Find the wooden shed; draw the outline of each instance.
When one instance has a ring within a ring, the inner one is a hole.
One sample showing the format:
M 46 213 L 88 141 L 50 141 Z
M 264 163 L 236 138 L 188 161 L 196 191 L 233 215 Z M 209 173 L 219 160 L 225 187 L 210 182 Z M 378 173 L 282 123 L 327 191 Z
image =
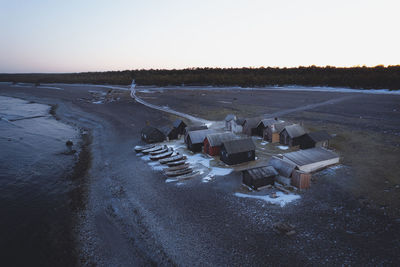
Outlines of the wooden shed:
M 165 126 L 160 129 L 164 134 L 166 138 L 166 140 L 171 140 L 178 139 L 178 134 L 179 136 L 178 129 L 172 126 Z
M 231 132 L 236 133 L 242 133 L 243 131 L 243 126 L 245 122 L 245 119 L 241 118 L 236 118 L 235 120 L 231 120 L 229 123 L 230 125 L 229 127 Z
M 200 152 L 202 151 L 202 147 L 204 143 L 204 140 L 207 135 L 211 133 L 214 133 L 214 130 L 206 129 L 203 130 L 189 131 L 186 139 L 187 140 L 186 145 L 187 143 L 187 148 L 193 152 Z
M 150 126 L 147 126 L 143 128 L 141 132 L 141 138 L 144 142 L 149 143 L 163 142 L 166 138 L 165 134 L 160 130 L 154 127 Z
M 232 131 L 232 122 L 236 120 L 236 115 L 232 114 L 228 114 L 225 118 L 225 130 L 230 131 Z
M 227 133 L 216 133 L 208 134 L 204 140 L 204 153 L 214 156 L 220 155 L 220 149 L 223 142 L 232 140 L 236 139 L 236 137 L 233 133 L 229 132 L 225 132 Z
M 271 143 L 279 143 L 279 134 L 284 128 L 285 127 L 289 125 L 292 125 L 293 123 L 281 121 L 278 121 L 274 124 L 268 125 L 264 130 L 263 135 L 263 139 Z
M 184 122 L 180 119 L 178 119 L 174 121 L 173 126 L 176 130 L 177 128 L 178 135 L 183 135 L 186 127 L 187 126 L 185 122 Z
M 306 189 L 310 187 L 311 181 L 311 174 L 303 171 L 298 170 L 294 170 L 292 174 L 291 183 L 294 186 L 300 189 Z
M 255 145 L 251 137 L 246 139 L 239 139 L 228 141 L 223 142 L 221 148 L 221 153 L 220 160 L 229 165 L 239 164 L 250 161 L 255 160 Z
M 278 173 L 272 166 L 266 166 L 264 167 L 260 167 L 246 170 L 242 171 L 243 184 L 244 184 L 257 190 L 259 188 L 267 185 L 274 184 L 274 180 Z
M 260 121 L 259 122 L 256 129 L 256 134 L 259 136 L 263 137 L 264 130 L 269 126 L 274 124 L 278 122 L 278 119 L 276 118 L 266 118 L 268 119 L 263 119 Z
M 283 160 L 296 165 L 299 170 L 310 173 L 311 172 L 319 170 L 331 165 L 339 163 L 339 155 L 332 151 L 324 148 L 310 148 L 312 149 L 307 149 L 283 154 Z
M 330 135 L 325 131 L 318 131 L 316 132 L 306 133 L 302 138 L 300 144 L 300 148 L 302 149 L 306 149 L 316 147 L 321 147 L 328 148 L 329 146 L 329 140 L 333 137 Z
M 300 125 L 298 124 L 292 124 L 294 125 L 285 126 L 283 130 L 281 131 L 279 135 L 281 144 L 289 146 L 296 146 L 300 145 L 302 137 L 306 132 L 304 128 Z
M 256 135 L 257 135 L 257 127 L 259 123 L 261 120 L 261 118 L 246 118 L 243 125 L 243 133 L 249 136 Z
M 189 132 L 191 131 L 204 130 L 209 128 L 205 125 L 191 125 L 193 126 L 189 126 L 185 127 L 184 134 L 184 140 L 187 145 L 187 137 Z

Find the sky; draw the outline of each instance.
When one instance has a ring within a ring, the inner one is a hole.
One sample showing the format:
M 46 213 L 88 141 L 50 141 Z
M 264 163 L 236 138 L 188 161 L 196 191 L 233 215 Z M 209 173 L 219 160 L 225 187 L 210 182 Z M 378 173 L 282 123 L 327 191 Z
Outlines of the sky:
M 400 1 L 396 0 L 272 0 L 229 0 L 168 0 L 114 1 L 92 0 L 47 0 L 0 0 L 0 73 L 51 72 L 76 72 L 139 69 L 176 69 L 196 67 L 290 67 L 315 65 L 319 66 L 400 65 L 400 21 L 399 17 Z

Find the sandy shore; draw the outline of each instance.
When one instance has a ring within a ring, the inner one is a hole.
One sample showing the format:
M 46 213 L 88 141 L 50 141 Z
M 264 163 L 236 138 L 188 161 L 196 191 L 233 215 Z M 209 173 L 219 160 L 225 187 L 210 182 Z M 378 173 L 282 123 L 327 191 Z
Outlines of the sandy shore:
M 241 177 L 239 172 L 220 177 L 209 183 L 194 179 L 179 183 L 165 183 L 165 179 L 161 173 L 153 170 L 133 152 L 132 147 L 138 143 L 140 130 L 148 122 L 157 125 L 165 125 L 174 118 L 170 115 L 153 110 L 133 101 L 127 92 L 114 92 L 109 88 L 101 88 L 84 85 L 79 86 L 59 85 L 57 90 L 47 88 L 13 87 L 1 84 L 0 95 L 13 96 L 42 103 L 57 105 L 56 116 L 62 121 L 90 130 L 91 136 L 90 152 L 91 164 L 87 174 L 88 178 L 85 209 L 77 211 L 80 222 L 77 226 L 78 243 L 76 247 L 81 256 L 79 264 L 97 264 L 103 266 L 147 265 L 151 264 L 164 265 L 300 265 L 326 264 L 331 265 L 392 265 L 398 262 L 400 223 L 397 218 L 368 206 L 356 196 L 339 186 L 338 181 L 354 180 L 354 171 L 351 166 L 327 170 L 315 175 L 316 181 L 308 191 L 300 193 L 301 199 L 282 207 L 253 199 L 244 199 L 234 195 L 241 190 Z M 221 109 L 220 103 L 212 105 L 199 94 L 187 91 L 174 94 L 169 105 L 179 110 L 211 120 L 217 119 L 203 110 L 209 106 L 211 111 Z M 273 223 L 286 222 L 295 225 L 297 234 L 291 237 L 278 235 L 273 230 Z M 326 95 L 322 95 L 281 92 L 307 104 L 317 101 L 326 101 Z M 155 104 L 172 98 L 167 95 L 152 95 Z M 227 98 L 226 92 L 221 92 L 216 100 L 233 101 L 240 95 Z M 285 102 L 280 102 L 281 107 L 266 107 L 272 111 L 284 108 Z M 225 110 L 214 113 L 222 116 L 231 110 L 225 106 Z M 250 93 L 245 99 L 249 101 L 254 93 Z M 217 91 L 211 97 L 215 100 Z M 253 111 L 247 108 L 248 115 Z M 265 101 L 270 98 L 264 94 Z M 243 103 L 234 108 L 247 105 Z M 203 109 L 198 106 L 204 103 Z

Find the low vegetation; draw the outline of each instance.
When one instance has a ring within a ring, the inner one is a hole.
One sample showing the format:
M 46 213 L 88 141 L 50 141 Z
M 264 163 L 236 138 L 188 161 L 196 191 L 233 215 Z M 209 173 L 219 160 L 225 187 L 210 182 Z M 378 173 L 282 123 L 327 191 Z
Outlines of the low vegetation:
M 0 82 L 26 82 L 38 84 L 43 83 L 77 83 L 110 84 L 129 85 L 134 78 L 138 85 L 155 85 L 159 86 L 178 85 L 202 85 L 225 86 L 240 86 L 244 87 L 298 85 L 309 86 L 323 86 L 342 87 L 366 89 L 387 89 L 396 90 L 400 89 L 400 65 L 392 66 L 361 67 L 341 68 L 328 66 L 324 67 L 308 66 L 310 67 L 284 68 L 273 68 L 269 67 L 253 68 L 195 68 L 175 70 L 132 70 L 100 72 L 69 73 L 59 74 L 0 74 Z

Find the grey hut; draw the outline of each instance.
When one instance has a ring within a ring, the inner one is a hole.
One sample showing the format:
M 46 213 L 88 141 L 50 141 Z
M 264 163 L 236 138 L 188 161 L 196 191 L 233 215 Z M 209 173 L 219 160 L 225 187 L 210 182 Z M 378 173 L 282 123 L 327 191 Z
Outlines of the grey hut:
M 177 131 L 178 135 L 180 135 L 184 134 L 185 129 L 187 125 L 180 119 L 178 119 L 174 121 L 173 126 L 173 127 L 178 130 Z
M 306 149 L 316 147 L 321 147 L 328 148 L 329 146 L 329 140 L 333 137 L 325 131 L 316 131 L 318 132 L 313 132 L 305 134 L 302 138 L 301 140 L 300 147 L 302 149 Z
M 286 161 L 275 156 L 273 156 L 267 164 L 275 168 L 279 175 L 276 178 L 277 181 L 283 184 L 290 185 L 291 183 L 291 177 L 294 171 L 298 169 L 296 165 L 294 163 Z
M 246 139 L 241 139 L 226 141 L 222 143 L 221 149 L 221 153 L 220 160 L 229 165 L 239 164 L 250 161 L 255 160 L 255 145 L 251 137 Z
M 206 129 L 202 130 L 192 131 L 189 131 L 186 140 L 187 140 L 186 145 L 187 143 L 187 148 L 193 152 L 200 152 L 202 149 L 202 145 L 203 147 L 204 140 L 208 134 L 213 133 L 214 133 L 214 130 Z
M 225 130 L 232 131 L 232 121 L 236 120 L 236 116 L 233 114 L 228 114 L 225 118 Z
M 173 140 L 178 138 L 178 129 L 172 126 L 165 126 L 160 129 L 164 134 L 167 140 Z
M 274 143 L 279 143 L 279 135 L 280 133 L 284 128 L 285 127 L 289 125 L 292 125 L 293 123 L 281 121 L 278 121 L 274 124 L 269 125 L 264 129 L 263 138 L 263 139 L 269 142 Z
M 257 127 L 259 123 L 261 120 L 261 118 L 247 118 L 244 123 L 243 126 L 243 133 L 250 136 L 252 135 L 256 135 L 257 133 Z
M 302 137 L 306 132 L 304 128 L 301 125 L 297 124 L 293 124 L 295 125 L 290 125 L 285 127 L 280 133 L 279 135 L 280 141 L 281 144 L 291 146 L 295 146 L 300 145 Z
M 256 133 L 257 135 L 262 137 L 265 129 L 269 126 L 274 124 L 278 122 L 278 121 L 277 117 L 276 119 L 272 118 L 267 118 L 269 119 L 263 119 L 259 122 L 257 126 Z
M 245 170 L 242 172 L 243 184 L 244 184 L 255 189 L 262 187 L 267 185 L 274 184 L 274 180 L 278 173 L 272 166 L 264 166 L 266 167 L 262 167 Z
M 158 129 L 154 127 L 151 126 L 147 126 L 143 128 L 141 132 L 141 139 L 147 143 L 153 143 L 160 142 L 164 141 L 166 137 L 164 133 Z
M 191 131 L 204 130 L 209 128 L 205 125 L 191 125 L 193 126 L 189 126 L 185 127 L 184 134 L 184 140 L 187 145 L 187 141 L 188 133 Z

